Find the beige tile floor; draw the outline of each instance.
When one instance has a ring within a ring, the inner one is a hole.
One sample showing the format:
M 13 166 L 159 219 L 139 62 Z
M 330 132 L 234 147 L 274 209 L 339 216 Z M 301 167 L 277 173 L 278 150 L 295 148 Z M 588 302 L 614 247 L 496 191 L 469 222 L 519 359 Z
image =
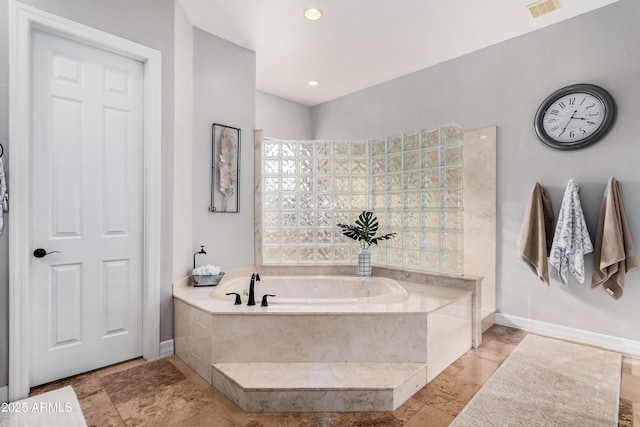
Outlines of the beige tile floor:
M 258 427 L 315 427 L 344 426 L 363 427 L 367 426 L 386 427 L 398 426 L 411 427 L 447 426 L 526 335 L 524 331 L 495 325 L 483 335 L 483 346 L 470 350 L 394 412 L 342 413 L 247 414 L 209 385 L 176 356 L 151 362 L 138 359 L 37 387 L 32 390 L 32 395 L 70 385 L 74 387 L 87 422 L 88 426 L 162 426 L 197 427 L 201 426 Z M 640 427 L 640 359 L 623 357 L 619 426 Z

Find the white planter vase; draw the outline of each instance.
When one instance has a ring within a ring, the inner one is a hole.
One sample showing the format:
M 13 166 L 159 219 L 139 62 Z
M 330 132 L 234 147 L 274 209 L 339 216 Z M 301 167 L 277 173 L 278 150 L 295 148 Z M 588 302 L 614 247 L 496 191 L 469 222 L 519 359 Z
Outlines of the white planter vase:
M 371 254 L 368 249 L 361 249 L 358 256 L 358 276 L 371 276 Z

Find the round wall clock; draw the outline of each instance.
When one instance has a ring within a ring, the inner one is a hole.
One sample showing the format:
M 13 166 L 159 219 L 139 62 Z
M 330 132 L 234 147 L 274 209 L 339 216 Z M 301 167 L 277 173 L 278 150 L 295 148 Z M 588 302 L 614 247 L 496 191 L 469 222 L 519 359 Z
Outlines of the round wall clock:
M 604 136 L 613 124 L 616 111 L 613 99 L 608 92 L 597 86 L 589 84 L 574 84 L 558 90 L 547 97 L 537 110 L 534 123 L 535 132 L 540 140 L 551 147 L 566 150 L 570 150 L 582 148 L 594 143 Z

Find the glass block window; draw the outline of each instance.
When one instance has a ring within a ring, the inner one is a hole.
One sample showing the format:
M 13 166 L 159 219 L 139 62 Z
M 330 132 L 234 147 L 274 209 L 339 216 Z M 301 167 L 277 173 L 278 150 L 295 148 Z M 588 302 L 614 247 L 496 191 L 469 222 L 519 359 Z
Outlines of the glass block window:
M 457 124 L 363 141 L 290 141 L 270 140 L 264 141 L 262 153 L 262 214 L 263 226 L 262 251 L 264 264 L 356 264 L 359 245 L 341 235 L 337 222 L 352 223 L 364 209 L 373 210 L 379 219 L 381 233 L 396 232 L 397 236 L 373 248 L 373 263 L 416 270 L 462 274 L 464 236 L 462 199 L 463 193 L 463 131 Z
M 368 209 L 370 205 L 370 150 L 368 141 L 290 141 L 268 140 L 263 143 L 262 159 L 263 185 L 262 191 L 263 239 L 263 264 L 353 264 L 357 258 L 358 245 L 341 235 L 336 223 L 352 221 L 353 213 Z
M 462 273 L 464 236 L 463 223 L 463 158 L 462 154 L 463 130 L 455 124 L 436 128 L 390 136 L 372 141 L 372 210 L 377 213 L 384 230 L 398 233 L 395 238 L 384 243 L 374 252 L 374 263 L 417 270 L 443 272 L 457 274 Z

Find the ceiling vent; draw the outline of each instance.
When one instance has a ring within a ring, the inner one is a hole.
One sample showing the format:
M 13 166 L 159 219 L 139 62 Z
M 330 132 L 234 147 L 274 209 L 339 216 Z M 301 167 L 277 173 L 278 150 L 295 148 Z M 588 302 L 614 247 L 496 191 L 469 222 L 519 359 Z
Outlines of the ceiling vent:
M 536 18 L 556 10 L 560 7 L 558 0 L 540 0 L 526 6 L 533 18 Z

